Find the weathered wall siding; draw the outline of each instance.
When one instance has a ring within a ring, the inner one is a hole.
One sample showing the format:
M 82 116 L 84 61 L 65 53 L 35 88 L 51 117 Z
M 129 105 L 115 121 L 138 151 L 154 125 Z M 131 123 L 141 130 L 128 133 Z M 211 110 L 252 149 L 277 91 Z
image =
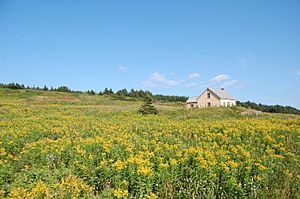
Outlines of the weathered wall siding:
M 198 108 L 198 107 L 197 103 L 189 103 L 185 106 L 187 106 L 187 108 Z M 191 106 L 194 105 L 194 107 Z
M 197 101 L 198 103 L 198 107 L 201 108 L 207 107 L 207 103 L 210 102 L 212 107 L 219 106 L 221 106 L 221 103 L 219 99 L 214 93 L 210 92 L 207 90 L 205 91 L 204 91 L 200 97 L 199 97 Z M 211 93 L 210 99 L 207 98 L 207 94 L 208 92 Z

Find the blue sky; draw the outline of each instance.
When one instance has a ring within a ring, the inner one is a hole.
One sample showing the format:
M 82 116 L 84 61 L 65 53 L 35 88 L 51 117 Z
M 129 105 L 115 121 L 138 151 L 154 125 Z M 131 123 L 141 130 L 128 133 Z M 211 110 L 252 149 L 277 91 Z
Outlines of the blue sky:
M 207 87 L 223 87 L 240 101 L 249 100 L 269 104 L 291 105 L 300 108 L 300 1 L 273 1 L 269 0 L 251 1 L 220 1 L 132 0 L 89 1 L 53 0 L 49 1 L 31 0 L 22 1 L 8 0 L 0 0 L 0 82 L 18 82 L 27 85 L 44 86 L 56 86 L 66 85 L 75 90 L 103 90 L 106 86 L 116 90 L 123 88 L 145 89 L 156 93 L 193 96 L 199 95 Z

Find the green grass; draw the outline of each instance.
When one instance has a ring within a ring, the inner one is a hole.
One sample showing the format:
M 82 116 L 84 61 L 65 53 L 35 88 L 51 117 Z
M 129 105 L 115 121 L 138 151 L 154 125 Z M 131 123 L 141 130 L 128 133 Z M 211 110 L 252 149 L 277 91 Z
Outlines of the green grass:
M 27 89 L 21 90 L 15 90 L 3 88 L 0 88 L 0 107 L 5 104 L 16 105 L 25 105 L 29 107 L 33 106 L 37 107 L 46 105 L 53 107 L 62 107 L 66 108 L 70 106 L 74 108 L 87 110 L 87 114 L 97 110 L 108 110 L 117 111 L 124 110 L 132 112 L 136 112 L 143 103 L 142 99 L 136 98 L 113 95 L 89 95 L 85 93 L 71 93 L 43 91 Z M 225 108 L 218 108 L 190 109 L 186 109 L 185 103 L 175 102 L 162 102 L 158 101 L 153 104 L 159 109 L 159 115 L 178 120 L 193 119 L 213 120 L 230 118 L 251 117 L 268 117 L 272 116 L 289 118 L 295 116 L 288 114 L 263 114 L 259 116 L 241 116 L 240 112 L 247 110 L 247 109 L 241 107 Z
M 142 99 L 136 98 L 113 95 L 89 95 L 85 93 L 70 93 L 34 90 L 29 89 L 19 90 L 15 90 L 3 88 L 0 88 L 0 106 L 7 105 L 25 105 L 28 107 L 37 107 L 46 105 L 48 106 L 65 108 L 70 107 L 87 110 L 87 114 L 97 110 L 117 111 L 124 110 L 134 112 L 138 110 L 143 103 Z M 224 108 L 218 108 L 190 109 L 186 109 L 185 103 L 175 102 L 162 102 L 158 101 L 153 104 L 159 109 L 159 115 L 178 120 L 193 119 L 212 120 L 234 118 L 257 117 L 255 118 L 273 117 L 292 118 L 296 116 L 289 114 L 263 114 L 259 116 L 242 116 L 240 113 L 248 109 L 242 107 Z

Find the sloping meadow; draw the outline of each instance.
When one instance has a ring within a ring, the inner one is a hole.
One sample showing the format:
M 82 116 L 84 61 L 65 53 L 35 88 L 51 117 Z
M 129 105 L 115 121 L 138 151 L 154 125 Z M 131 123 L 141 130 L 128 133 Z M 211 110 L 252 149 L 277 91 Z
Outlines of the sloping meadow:
M 182 118 L 181 115 L 188 114 L 186 110 L 178 109 L 171 114 L 170 110 L 163 110 L 157 115 L 144 116 L 137 114 L 135 110 L 110 110 L 101 106 L 91 106 L 55 104 L 1 104 L 0 112 L 0 198 L 140 198 L 299 198 L 300 176 L 299 169 L 300 120 L 299 116 L 270 116 L 266 115 L 258 117 L 232 116 L 210 119 L 206 119 L 201 111 L 191 113 L 200 116 Z

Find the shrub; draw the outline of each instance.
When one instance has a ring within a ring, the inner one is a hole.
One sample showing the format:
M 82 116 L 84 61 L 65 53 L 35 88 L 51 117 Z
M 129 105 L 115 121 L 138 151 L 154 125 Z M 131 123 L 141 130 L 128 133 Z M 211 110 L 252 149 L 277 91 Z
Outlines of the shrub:
M 155 116 L 158 112 L 158 111 L 153 104 L 153 99 L 152 99 L 148 96 L 144 98 L 144 104 L 142 105 L 141 106 L 138 112 L 142 114 L 155 114 Z

